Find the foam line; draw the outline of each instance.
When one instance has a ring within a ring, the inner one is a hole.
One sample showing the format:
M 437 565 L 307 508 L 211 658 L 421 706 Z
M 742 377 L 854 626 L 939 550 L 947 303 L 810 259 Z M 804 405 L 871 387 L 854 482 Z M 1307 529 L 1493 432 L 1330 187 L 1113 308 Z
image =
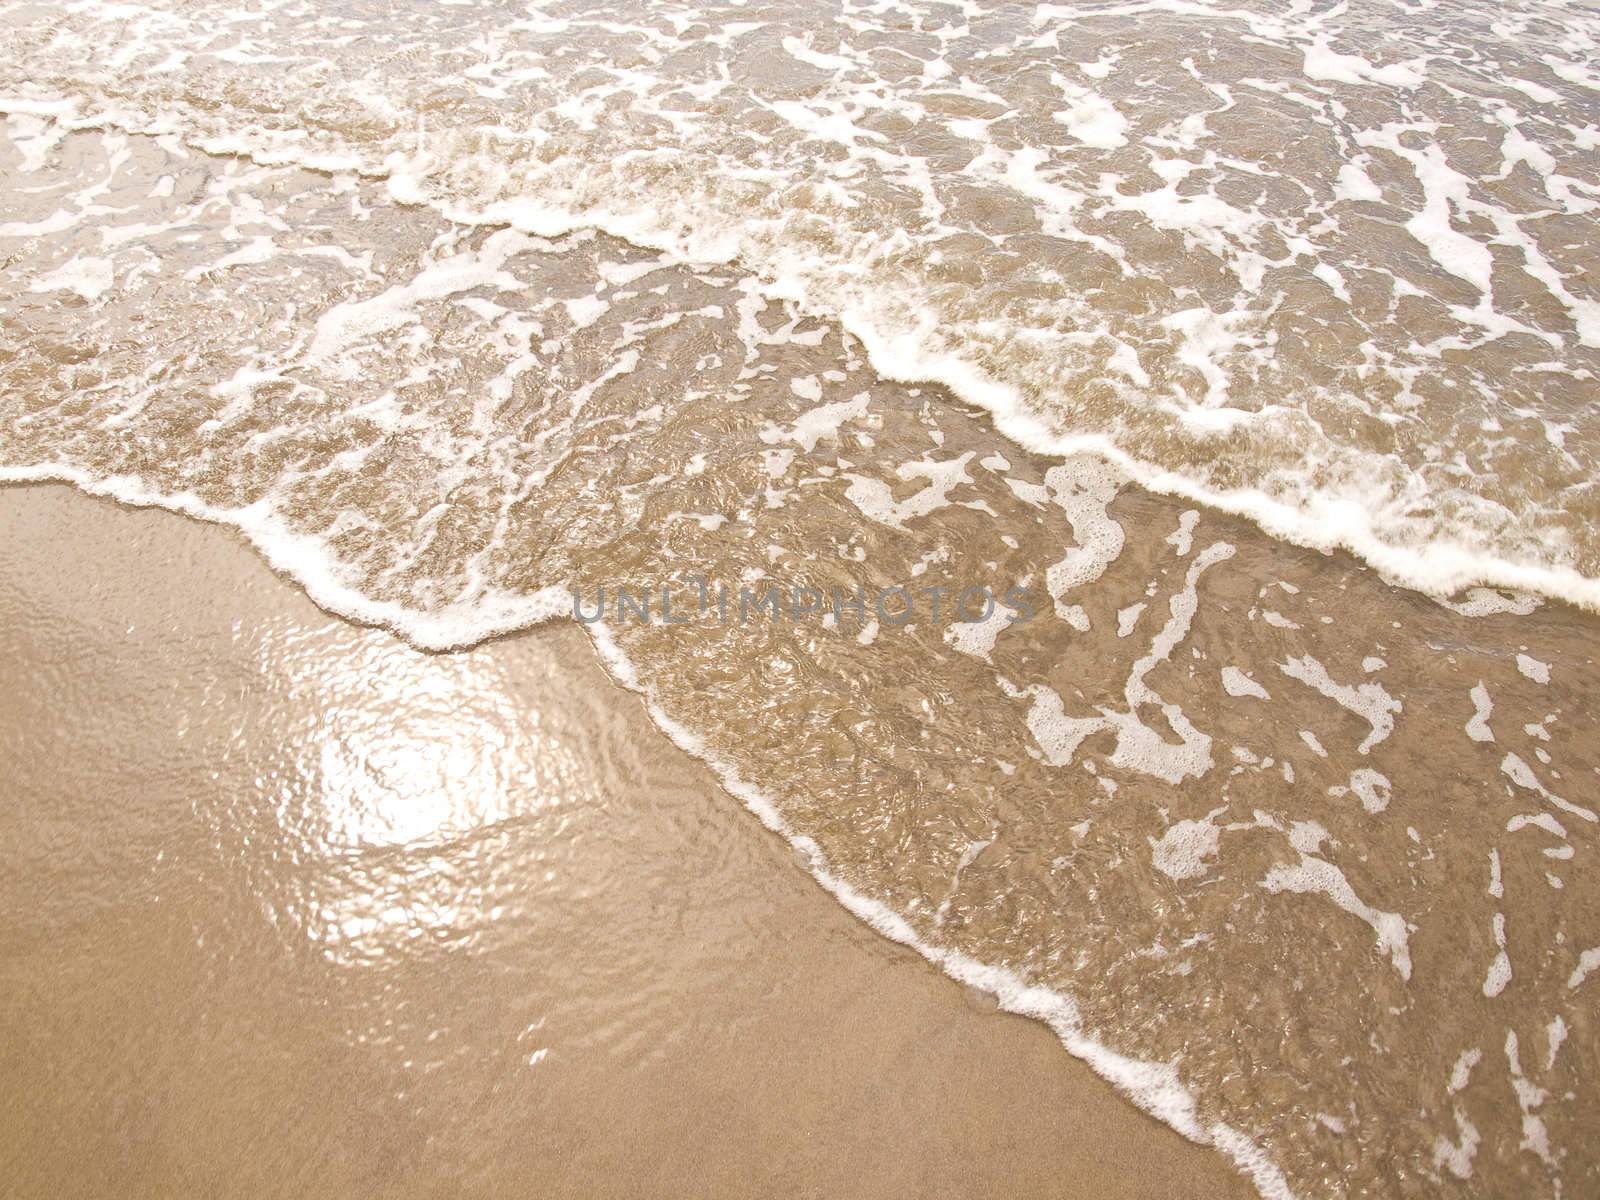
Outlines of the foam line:
M 1058 433 L 1029 411 L 1020 389 L 956 355 L 929 349 L 916 334 L 886 332 L 860 302 L 836 308 L 818 299 L 798 268 L 744 261 L 741 265 L 754 274 L 756 290 L 768 300 L 793 302 L 809 315 L 835 322 L 861 343 L 874 370 L 887 380 L 913 386 L 939 385 L 963 402 L 988 412 L 1001 435 L 1032 452 L 1056 458 L 1089 453 L 1111 462 L 1147 491 L 1197 503 L 1250 521 L 1275 538 L 1321 552 L 1346 551 L 1368 563 L 1389 582 L 1438 598 L 1449 598 L 1477 585 L 1536 593 L 1600 613 L 1600 581 L 1570 567 L 1518 561 L 1456 538 L 1440 535 L 1421 545 L 1397 545 L 1380 535 L 1375 513 L 1350 496 L 1320 493 L 1303 505 L 1289 504 L 1255 488 L 1220 489 L 1127 452 L 1105 433 Z M 355 171 L 369 178 L 387 178 L 394 202 L 431 207 L 455 223 L 510 228 L 550 239 L 582 231 L 600 232 L 693 268 L 732 265 L 748 252 L 737 232 L 686 229 L 658 213 L 615 211 L 598 205 L 579 211 L 531 197 L 474 207 L 429 195 L 425 182 L 398 153 L 379 164 L 330 159 L 285 143 L 256 144 L 243 134 L 223 140 L 172 129 L 170 122 L 137 118 L 123 110 L 74 117 L 76 102 L 0 96 L 0 112 L 47 112 L 69 128 L 113 128 L 130 133 L 176 133 L 188 144 L 209 153 L 234 155 L 265 166 L 298 165 L 321 172 Z
M 1083 1028 L 1077 1004 L 1069 995 L 1030 982 L 1007 968 L 986 964 L 962 953 L 924 941 L 900 914 L 856 889 L 835 873 L 815 840 L 790 828 L 772 799 L 708 750 L 703 740 L 666 713 L 603 621 L 584 626 L 602 663 L 616 682 L 639 695 L 654 723 L 678 748 L 707 765 L 720 784 L 774 833 L 785 839 L 804 861 L 811 876 L 845 908 L 879 934 L 913 950 L 954 980 L 993 995 L 1002 1010 L 1036 1019 L 1048 1025 L 1067 1049 L 1144 1111 L 1198 1144 L 1214 1146 L 1248 1176 L 1264 1200 L 1289 1200 L 1294 1195 L 1282 1173 L 1258 1144 L 1234 1127 L 1204 1118 L 1193 1095 L 1182 1083 L 1175 1065 L 1133 1059 L 1096 1040 Z
M 528 596 L 489 590 L 427 612 L 371 598 L 346 583 L 319 539 L 293 530 L 262 500 L 242 509 L 220 509 L 190 494 L 159 494 L 127 475 L 98 478 L 73 467 L 52 465 L 31 467 L 0 467 L 0 484 L 67 483 L 93 496 L 111 499 L 132 507 L 154 507 L 233 529 L 242 534 L 276 572 L 296 582 L 320 608 L 361 625 L 382 627 L 418 649 L 436 652 L 458 650 L 571 613 L 573 597 L 564 585 L 550 585 Z

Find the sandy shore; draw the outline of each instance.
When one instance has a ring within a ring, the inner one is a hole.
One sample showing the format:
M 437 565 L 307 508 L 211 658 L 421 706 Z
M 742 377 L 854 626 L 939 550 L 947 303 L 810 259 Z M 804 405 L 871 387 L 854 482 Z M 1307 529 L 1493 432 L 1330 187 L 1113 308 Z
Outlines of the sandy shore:
M 88 499 L 64 487 L 0 489 L 0 652 L 10 682 L 0 706 L 6 801 L 0 808 L 0 1053 L 6 1085 L 0 1156 L 12 1195 L 873 1195 L 1241 1196 L 1248 1190 L 1221 1161 L 1128 1106 L 1034 1022 L 1001 1014 L 846 915 L 710 777 L 653 730 L 636 699 L 609 684 L 577 628 L 545 628 L 452 656 L 430 656 L 322 613 L 226 530 Z

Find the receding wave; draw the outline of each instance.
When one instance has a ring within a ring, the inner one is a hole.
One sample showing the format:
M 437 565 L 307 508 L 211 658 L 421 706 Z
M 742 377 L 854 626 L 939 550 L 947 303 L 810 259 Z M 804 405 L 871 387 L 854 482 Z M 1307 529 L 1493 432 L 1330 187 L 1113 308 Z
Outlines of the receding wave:
M 649 5 L 622 19 L 603 6 L 553 5 L 512 16 L 491 5 L 406 14 L 363 8 L 69 5 L 62 24 L 22 34 L 5 85 L 8 108 L 179 136 L 196 147 L 385 178 L 393 199 L 547 235 L 594 228 L 696 264 L 736 264 L 776 296 L 846 324 L 887 378 L 940 383 L 995 414 L 1001 430 L 1037 452 L 1103 452 L 1148 487 L 1239 513 L 1304 546 L 1350 548 L 1397 580 L 1442 595 L 1484 582 L 1600 605 L 1594 378 L 1600 363 L 1600 309 L 1585 222 L 1598 204 L 1593 15 L 1556 5 L 1478 12 L 1383 4 L 1284 13 L 1155 0 L 1121 5 L 843 10 L 831 25 L 803 9 Z

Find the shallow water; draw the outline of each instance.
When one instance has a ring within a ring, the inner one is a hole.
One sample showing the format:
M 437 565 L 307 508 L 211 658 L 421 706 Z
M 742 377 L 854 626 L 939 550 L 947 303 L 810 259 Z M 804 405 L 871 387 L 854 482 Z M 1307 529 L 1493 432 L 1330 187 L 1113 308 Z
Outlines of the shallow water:
M 1600 560 L 1592 543 L 1597 303 L 1585 289 L 1596 189 L 1591 17 L 1555 7 L 1297 7 L 1284 17 L 1166 2 L 1097 9 L 847 6 L 843 10 L 600 8 L 386 10 L 80 8 L 14 29 L 3 64 L 0 469 L 232 523 L 323 605 L 434 648 L 456 647 L 612 597 L 591 635 L 616 680 L 643 691 L 661 728 L 703 758 L 855 913 L 1056 1032 L 1150 1111 L 1235 1158 L 1266 1194 L 1583 1192 L 1597 1181 L 1589 973 L 1600 961 L 1594 884 L 1586 873 L 1600 799 L 1592 615 Z M 650 622 L 615 609 L 620 588 L 653 597 Z
M 192 146 L 382 176 L 390 197 L 545 233 L 597 227 L 701 263 L 725 263 L 860 335 L 882 373 L 950 383 L 1036 449 L 1106 448 L 1142 481 L 1252 514 L 1309 545 L 1347 544 L 1404 579 L 1450 589 L 1484 576 L 1595 600 L 1593 381 L 1600 334 L 1590 222 L 1596 206 L 1595 16 L 1581 6 L 1438 3 L 1225 7 L 1174 0 L 1113 5 L 611 4 L 386 6 L 297 4 L 59 5 L 46 21 L 15 5 L 0 88 L 13 115 L 63 118 L 32 145 L 40 156 L 72 122 L 173 135 Z

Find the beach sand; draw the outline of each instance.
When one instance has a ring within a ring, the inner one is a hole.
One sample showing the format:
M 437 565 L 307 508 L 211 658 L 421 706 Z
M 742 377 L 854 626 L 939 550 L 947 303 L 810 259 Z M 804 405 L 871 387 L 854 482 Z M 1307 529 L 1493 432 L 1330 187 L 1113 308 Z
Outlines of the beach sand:
M 0 760 L 0 1028 L 0 1164 L 10 1195 L 707 1195 L 1217 1197 L 1249 1194 L 1225 1161 L 1139 1112 L 1064 1050 L 1044 1025 L 1005 1014 L 858 923 L 792 862 L 787 848 L 651 726 L 637 698 L 611 685 L 576 626 L 543 627 L 453 655 L 429 655 L 320 611 L 227 530 L 43 486 L 0 489 Z

